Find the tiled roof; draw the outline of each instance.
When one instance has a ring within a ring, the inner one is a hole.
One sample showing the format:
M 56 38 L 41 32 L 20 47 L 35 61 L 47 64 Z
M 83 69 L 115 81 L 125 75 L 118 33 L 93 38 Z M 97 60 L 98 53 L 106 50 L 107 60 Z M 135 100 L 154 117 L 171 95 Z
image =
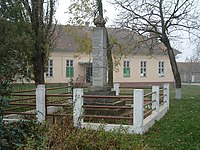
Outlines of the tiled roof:
M 132 54 L 136 54 L 147 55 L 151 54 L 158 55 L 166 55 L 166 48 L 162 43 L 155 40 L 152 42 L 151 40 L 147 40 L 146 41 L 147 37 L 142 36 L 130 31 L 130 30 L 126 29 L 112 28 L 108 28 L 107 30 L 109 35 L 109 39 L 112 43 L 114 42 L 118 43 L 114 46 L 113 50 L 118 51 L 120 46 L 121 47 L 121 51 L 123 51 L 123 53 Z M 56 35 L 56 45 L 54 49 L 56 51 L 64 51 L 71 52 L 86 48 L 88 49 L 92 49 L 91 45 L 92 43 L 92 33 L 93 27 L 85 27 L 73 26 L 65 25 L 67 26 L 59 25 L 58 25 L 55 33 Z M 174 50 L 175 54 L 180 54 L 180 52 L 176 50 Z M 87 45 L 85 45 L 84 40 L 88 40 Z M 87 50 L 90 51 L 91 53 L 91 50 Z M 84 48 L 83 45 L 85 46 Z
M 56 28 L 55 35 L 56 33 L 56 44 L 54 50 L 57 50 L 70 51 L 68 52 L 76 50 L 77 49 L 77 45 L 75 41 L 71 36 L 69 33 L 69 32 L 66 31 L 66 26 L 62 26 L 58 25 Z
M 177 62 L 177 64 L 179 71 L 181 74 L 186 73 L 186 74 L 189 73 L 199 73 L 200 71 L 200 62 Z

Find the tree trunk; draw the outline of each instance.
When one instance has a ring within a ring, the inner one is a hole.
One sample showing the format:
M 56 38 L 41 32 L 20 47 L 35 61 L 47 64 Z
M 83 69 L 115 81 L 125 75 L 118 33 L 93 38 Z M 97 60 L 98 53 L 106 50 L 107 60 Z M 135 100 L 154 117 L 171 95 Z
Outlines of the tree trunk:
M 37 86 L 39 84 L 43 84 L 45 83 L 44 76 L 45 69 L 44 68 L 44 63 L 45 65 L 44 58 L 44 53 L 40 51 L 42 50 L 38 49 L 37 52 L 38 50 L 38 55 L 35 57 L 33 59 L 34 63 L 33 61 L 34 66 L 33 64 L 34 68 L 34 77 L 35 85 Z
M 179 71 L 177 65 L 175 58 L 175 55 L 173 49 L 170 44 L 169 39 L 165 36 L 166 37 L 162 38 L 162 41 L 167 48 L 167 51 L 171 66 L 175 81 L 176 93 L 176 99 L 181 99 L 181 79 Z
M 113 86 L 113 64 L 112 55 L 111 48 L 108 47 L 107 53 L 108 67 L 108 86 Z
M 44 77 L 45 67 L 44 69 L 45 59 L 45 51 L 43 47 L 42 48 L 43 39 L 39 37 L 41 37 L 40 33 L 36 33 L 39 31 L 35 32 L 35 38 L 39 39 L 40 40 L 35 40 L 34 49 L 35 53 L 33 57 L 33 58 L 32 62 L 33 60 L 34 73 L 34 77 L 35 85 L 37 86 L 39 84 L 44 84 L 45 82 Z
M 34 75 L 34 79 L 36 87 L 39 84 L 43 84 L 45 83 L 44 79 L 44 75 L 45 69 L 44 70 L 45 58 L 46 54 L 45 51 L 45 47 L 44 47 L 46 43 L 45 42 L 44 36 L 45 36 L 44 30 L 43 17 L 43 2 L 41 3 L 37 2 L 32 4 L 32 8 L 31 21 L 32 25 L 33 37 L 35 44 L 34 42 L 33 59 Z
M 108 33 L 106 28 L 105 27 L 106 31 L 107 45 L 107 54 L 108 68 L 108 86 L 113 86 L 113 67 L 112 52 L 112 48 L 109 41 Z

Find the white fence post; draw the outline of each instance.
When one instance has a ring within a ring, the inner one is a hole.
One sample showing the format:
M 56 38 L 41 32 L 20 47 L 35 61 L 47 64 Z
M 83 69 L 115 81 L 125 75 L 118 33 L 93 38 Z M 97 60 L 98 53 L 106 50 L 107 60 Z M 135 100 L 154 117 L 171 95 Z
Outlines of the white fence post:
M 41 123 L 45 121 L 46 116 L 45 99 L 45 85 L 37 85 L 36 92 L 36 115 L 37 121 Z
M 159 86 L 152 86 L 152 92 L 154 92 L 152 95 L 152 101 L 156 100 L 155 101 L 155 102 L 152 103 L 152 109 L 153 109 L 157 110 L 154 112 L 159 113 Z
M 116 91 L 116 93 L 117 97 L 120 93 L 120 89 L 118 88 L 120 88 L 120 84 L 118 83 L 114 83 L 114 91 Z
M 143 128 L 143 119 L 144 111 L 143 113 L 144 97 L 144 90 L 142 89 L 135 89 L 133 94 L 134 100 L 133 98 L 134 103 L 133 114 L 133 123 L 137 133 L 142 133 L 143 131 L 142 132 Z
M 165 104 L 169 110 L 169 83 L 165 83 L 164 86 L 164 100 Z
M 75 89 L 73 89 L 73 122 L 75 127 L 77 127 L 81 126 L 82 122 L 83 124 L 83 119 L 82 117 L 83 113 L 82 109 L 83 103 L 83 96 L 82 98 L 83 94 L 83 89 L 77 88 Z

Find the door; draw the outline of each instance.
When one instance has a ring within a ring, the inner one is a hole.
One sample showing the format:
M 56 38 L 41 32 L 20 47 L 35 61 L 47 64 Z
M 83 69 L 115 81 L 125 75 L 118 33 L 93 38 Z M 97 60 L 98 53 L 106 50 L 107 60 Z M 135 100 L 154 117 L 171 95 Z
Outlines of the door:
M 86 82 L 88 83 L 92 83 L 92 67 L 86 67 Z

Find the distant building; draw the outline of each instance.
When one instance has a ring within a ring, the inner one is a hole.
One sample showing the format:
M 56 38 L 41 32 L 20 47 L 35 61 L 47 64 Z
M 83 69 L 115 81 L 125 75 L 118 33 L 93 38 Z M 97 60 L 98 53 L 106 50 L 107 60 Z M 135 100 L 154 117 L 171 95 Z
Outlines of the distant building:
M 182 82 L 189 83 L 199 83 L 200 81 L 200 62 L 179 62 L 177 63 L 178 67 L 181 77 Z
M 151 44 L 151 42 L 139 42 L 144 41 L 146 37 L 142 37 L 135 33 L 131 33 L 128 29 L 113 29 L 109 28 L 108 31 L 110 39 L 114 43 L 113 48 L 113 55 L 114 77 L 114 83 L 119 83 L 123 86 L 149 86 L 157 84 L 168 83 L 173 83 L 174 81 L 173 75 L 171 69 L 170 63 L 167 55 L 165 46 L 159 42 L 154 40 Z M 46 78 L 45 76 L 46 83 L 67 83 L 72 78 L 77 81 L 80 85 L 91 85 L 92 81 L 92 39 L 91 37 L 92 33 L 92 29 L 84 27 L 80 29 L 79 27 L 64 26 L 60 26 L 57 32 L 57 40 L 55 49 L 52 52 L 49 58 L 47 67 Z M 177 55 L 180 51 L 174 50 Z

